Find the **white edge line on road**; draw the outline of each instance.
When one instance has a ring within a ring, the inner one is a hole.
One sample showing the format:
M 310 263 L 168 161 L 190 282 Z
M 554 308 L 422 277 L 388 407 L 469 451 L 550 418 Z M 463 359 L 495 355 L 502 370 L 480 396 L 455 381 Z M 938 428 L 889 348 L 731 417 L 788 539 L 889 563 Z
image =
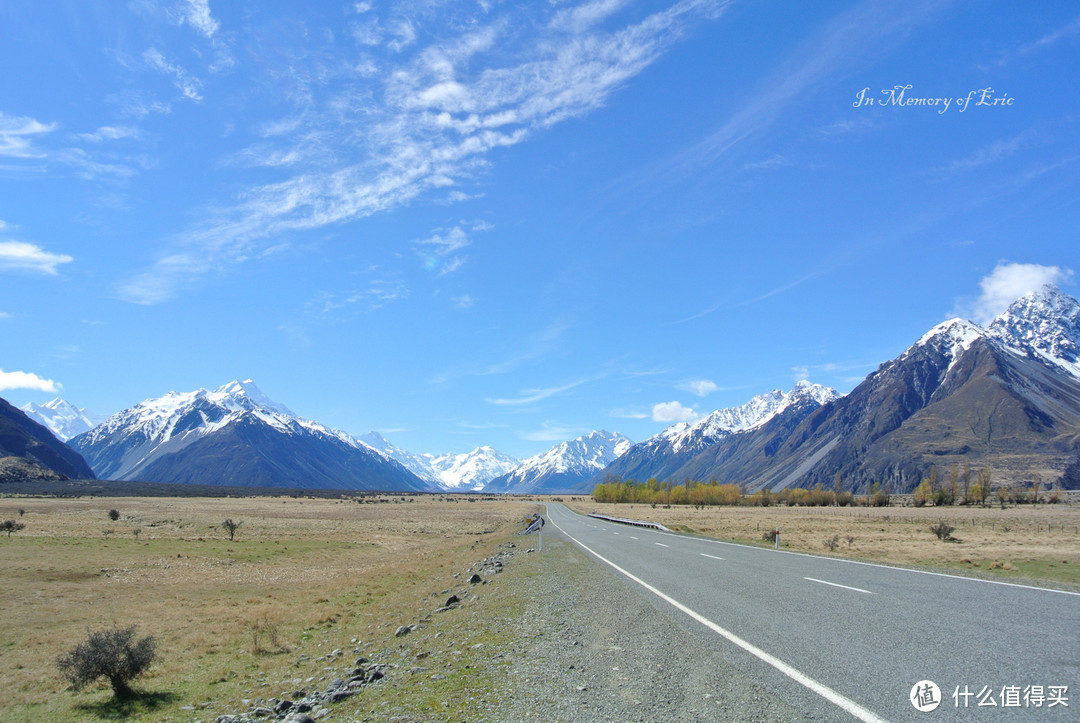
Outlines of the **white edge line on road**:
M 808 577 L 804 577 L 805 580 L 811 581 L 822 584 L 854 591 L 867 594 L 874 594 L 873 592 L 863 589 L 840 584 L 814 578 Z
M 669 532 L 655 531 L 655 534 L 675 537 L 687 540 L 694 540 L 714 544 L 727 545 L 766 552 L 809 557 L 843 563 L 881 568 L 888 570 L 949 578 L 979 583 L 991 584 L 1052 593 L 1080 596 L 1080 592 L 1071 591 L 979 578 L 970 577 L 953 574 L 915 569 L 836 557 L 829 557 L 802 552 L 759 547 L 751 545 L 708 538 L 677 534 Z
M 655 542 L 654 544 L 658 546 L 669 547 L 669 545 L 662 543 Z
M 708 619 L 594 551 L 569 534 L 553 521 L 556 527 L 572 541 L 601 561 L 654 594 L 724 638 L 773 667 L 780 672 L 859 719 L 870 723 L 885 722 L 880 717 L 838 692 L 814 680 L 788 664 L 746 641 Z
M 698 553 L 702 556 L 704 556 L 715 560 L 719 560 L 723 561 L 725 559 L 723 558 L 711 555 L 704 553 Z

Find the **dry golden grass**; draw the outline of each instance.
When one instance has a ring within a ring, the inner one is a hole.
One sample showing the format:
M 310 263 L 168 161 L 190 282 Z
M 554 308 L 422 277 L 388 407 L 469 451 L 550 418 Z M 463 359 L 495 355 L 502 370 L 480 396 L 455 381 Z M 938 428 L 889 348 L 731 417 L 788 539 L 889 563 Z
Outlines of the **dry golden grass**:
M 27 528 L 0 540 L 0 610 L 0 687 L 5 691 L 6 720 L 94 720 L 117 712 L 106 705 L 111 696 L 105 685 L 76 694 L 67 691 L 54 663 L 57 657 L 85 638 L 88 629 L 137 624 L 139 635 L 153 634 L 159 641 L 159 657 L 148 675 L 134 682 L 137 689 L 157 693 L 129 712 L 131 720 L 190 720 L 179 706 L 211 703 L 198 717 L 241 707 L 241 698 L 278 694 L 277 681 L 295 677 L 297 656 L 319 657 L 352 640 L 388 640 L 397 626 L 412 623 L 433 595 L 454 582 L 452 575 L 485 556 L 510 535 L 533 506 L 517 501 L 494 501 L 460 497 L 384 497 L 384 502 L 363 504 L 350 500 L 275 498 L 210 499 L 108 498 L 68 499 L 8 498 L 0 500 L 0 518 L 20 520 Z M 220 525 L 226 518 L 242 522 L 232 542 Z M 121 519 L 110 521 L 108 510 L 119 509 Z M 278 633 L 278 648 L 271 643 L 270 631 Z
M 718 538 L 765 545 L 762 534 L 779 526 L 781 545 L 784 549 L 879 562 L 943 569 L 1017 580 L 1028 580 L 1073 586 L 1080 585 L 1080 506 L 1073 504 L 1006 507 L 949 507 L 710 507 L 660 506 L 594 503 L 589 497 L 566 503 L 575 510 L 658 522 L 672 529 Z M 942 542 L 930 530 L 930 526 L 943 521 L 954 527 L 955 542 Z M 839 537 L 835 552 L 829 553 L 823 541 Z

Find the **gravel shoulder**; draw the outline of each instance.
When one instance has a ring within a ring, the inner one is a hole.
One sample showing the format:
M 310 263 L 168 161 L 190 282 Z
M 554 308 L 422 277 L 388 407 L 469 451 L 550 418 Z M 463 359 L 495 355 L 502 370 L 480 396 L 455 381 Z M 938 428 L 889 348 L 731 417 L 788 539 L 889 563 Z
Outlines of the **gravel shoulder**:
M 703 642 L 570 542 L 547 539 L 543 552 L 515 560 L 521 582 L 513 581 L 527 597 L 520 615 L 514 621 L 514 647 L 506 659 L 505 691 L 491 707 L 489 720 L 600 721 L 786 721 L 806 719 L 802 714 L 717 655 Z

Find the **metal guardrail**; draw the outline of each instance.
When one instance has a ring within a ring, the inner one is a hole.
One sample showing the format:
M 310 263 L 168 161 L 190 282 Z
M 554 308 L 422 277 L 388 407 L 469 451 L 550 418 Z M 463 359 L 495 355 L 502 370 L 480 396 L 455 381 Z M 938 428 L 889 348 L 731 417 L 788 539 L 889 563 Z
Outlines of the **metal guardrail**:
M 665 526 L 659 523 L 607 516 L 595 513 L 591 513 L 587 516 L 594 518 L 617 523 L 660 530 L 670 532 L 671 530 Z

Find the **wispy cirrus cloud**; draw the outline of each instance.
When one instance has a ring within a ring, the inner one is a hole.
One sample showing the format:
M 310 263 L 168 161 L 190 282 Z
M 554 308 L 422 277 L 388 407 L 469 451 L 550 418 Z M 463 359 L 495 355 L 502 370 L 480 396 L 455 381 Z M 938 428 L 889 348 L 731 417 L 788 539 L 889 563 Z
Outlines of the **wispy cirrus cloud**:
M 289 176 L 254 186 L 203 215 L 206 221 L 176 235 L 167 250 L 151 267 L 118 285 L 121 298 L 138 303 L 156 303 L 171 297 L 210 270 L 248 259 L 252 248 L 286 234 L 352 221 L 395 209 L 436 191 L 448 199 L 468 197 L 460 187 L 490 167 L 492 151 L 518 144 L 546 128 L 603 106 L 620 87 L 653 63 L 697 24 L 719 16 L 727 3 L 722 0 L 683 0 L 633 22 L 617 22 L 621 2 L 593 2 L 556 10 L 537 4 L 526 12 L 547 14 L 547 22 L 509 23 L 509 13 L 526 11 L 515 8 L 481 8 L 465 20 L 456 12 L 452 23 L 428 9 L 412 17 L 400 11 L 379 20 L 378 29 L 390 28 L 354 41 L 363 49 L 356 62 L 345 63 L 313 46 L 296 53 L 285 72 L 305 79 L 305 90 L 291 96 L 305 120 L 296 130 L 260 141 L 257 156 L 281 159 L 274 169 L 291 168 Z M 187 97 L 201 99 L 199 83 L 162 55 L 148 50 L 143 60 L 171 78 Z M 361 4 L 353 7 L 365 21 L 373 8 Z M 416 40 L 420 37 L 435 37 L 425 45 Z M 296 66 L 307 61 L 311 69 Z
M 492 404 L 503 406 L 510 405 L 514 406 L 531 404 L 572 389 L 579 386 L 589 380 L 582 379 L 565 385 L 536 389 L 526 389 L 521 391 L 519 397 L 509 398 L 487 398 L 486 401 Z
M 559 442 L 574 438 L 592 432 L 590 428 L 569 425 L 550 420 L 542 422 L 539 429 L 517 433 L 522 438 L 530 441 L 549 442 Z
M 932 19 L 949 0 L 915 0 L 905 3 L 892 3 L 875 0 L 865 1 L 838 14 L 821 30 L 813 34 L 795 50 L 765 80 L 757 92 L 712 133 L 662 164 L 661 168 L 650 168 L 644 175 L 654 182 L 656 173 L 673 174 L 693 173 L 715 162 L 749 138 L 762 134 L 779 119 L 797 107 L 799 101 L 817 85 L 846 69 L 866 64 L 869 59 L 883 55 L 900 43 L 916 28 Z
M 150 48 L 142 53 L 142 58 L 148 67 L 170 78 L 173 85 L 180 91 L 184 98 L 194 101 L 202 101 L 201 88 L 202 82 L 177 63 L 168 60 L 161 51 L 155 48 Z
M 692 380 L 676 385 L 679 389 L 690 392 L 701 398 L 721 389 L 714 381 L 701 379 L 703 380 Z
M 0 156 L 6 157 L 36 159 L 45 157 L 46 153 L 35 147 L 34 142 L 37 137 L 47 134 L 56 128 L 56 123 L 46 124 L 29 117 L 9 116 L 0 111 Z

